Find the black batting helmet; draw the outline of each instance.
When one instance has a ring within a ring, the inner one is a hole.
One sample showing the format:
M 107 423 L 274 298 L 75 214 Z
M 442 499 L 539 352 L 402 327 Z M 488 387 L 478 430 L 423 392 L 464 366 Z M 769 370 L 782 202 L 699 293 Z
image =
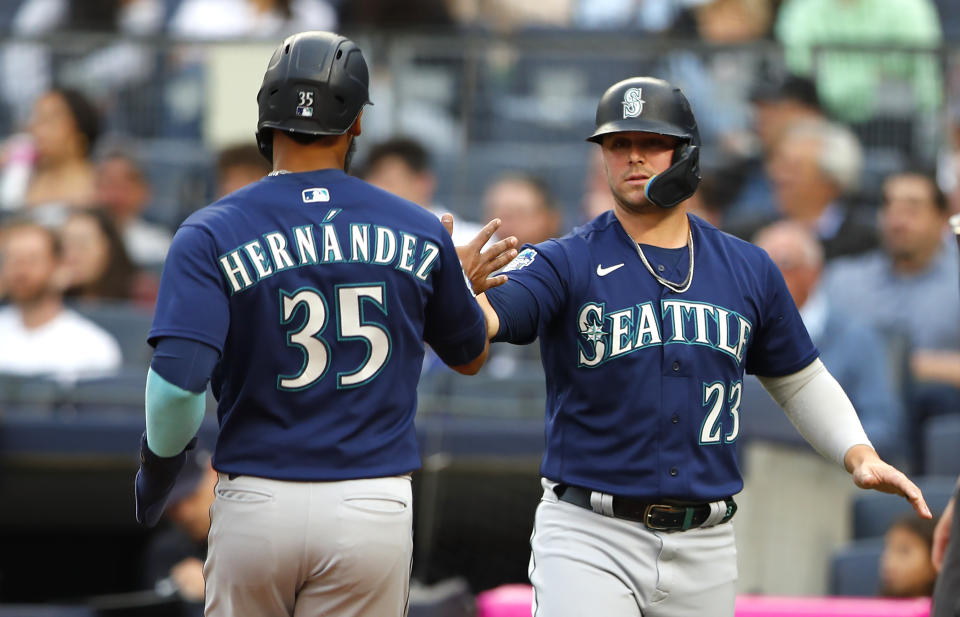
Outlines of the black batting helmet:
M 367 65 L 358 46 L 348 38 L 330 32 L 308 31 L 292 35 L 283 41 L 271 58 L 257 96 L 259 115 L 257 127 L 257 143 L 261 153 L 272 163 L 272 130 L 318 136 L 327 135 L 341 135 L 347 132 L 359 115 L 364 105 L 369 104 L 369 75 Z
M 587 140 L 600 144 L 606 134 L 633 131 L 654 133 L 678 138 L 680 142 L 675 150 L 671 167 L 650 179 L 645 186 L 645 193 L 650 202 L 665 208 L 674 206 L 693 195 L 700 181 L 699 153 L 700 141 L 696 120 L 686 98 L 680 90 L 664 80 L 650 77 L 635 77 L 618 82 L 606 90 L 598 104 L 595 131 Z

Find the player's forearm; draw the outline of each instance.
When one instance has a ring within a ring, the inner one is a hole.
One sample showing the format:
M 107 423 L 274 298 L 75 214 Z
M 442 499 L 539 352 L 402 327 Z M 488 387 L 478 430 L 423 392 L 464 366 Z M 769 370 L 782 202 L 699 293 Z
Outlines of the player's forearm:
M 169 382 L 150 368 L 148 375 L 146 390 L 146 437 L 148 446 L 153 453 L 162 457 L 172 457 L 180 453 L 199 430 L 205 411 L 205 394 L 187 391 Z
M 856 445 L 865 445 L 873 452 L 872 445 L 865 433 L 853 405 L 841 387 L 818 359 L 797 373 L 781 377 L 759 377 L 760 381 L 774 399 L 784 410 L 790 420 L 809 444 L 825 457 L 847 466 L 847 456 Z
M 948 384 L 960 388 L 960 352 L 920 350 L 914 353 L 911 358 L 911 369 L 916 380 Z
M 499 331 L 500 327 L 500 322 L 499 317 L 496 311 L 492 306 L 484 293 L 482 293 L 476 296 L 477 301 L 483 312 L 486 324 L 487 336 L 489 340 L 493 339 Z

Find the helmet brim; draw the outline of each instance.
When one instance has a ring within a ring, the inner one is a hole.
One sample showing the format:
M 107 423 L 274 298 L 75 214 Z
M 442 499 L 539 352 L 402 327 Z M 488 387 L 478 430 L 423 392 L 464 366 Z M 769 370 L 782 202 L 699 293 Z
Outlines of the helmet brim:
M 677 126 L 669 123 L 652 120 L 636 119 L 632 118 L 608 122 L 598 127 L 586 140 L 598 144 L 602 143 L 603 136 L 614 133 L 627 132 L 645 132 L 670 136 L 691 141 L 691 134 Z

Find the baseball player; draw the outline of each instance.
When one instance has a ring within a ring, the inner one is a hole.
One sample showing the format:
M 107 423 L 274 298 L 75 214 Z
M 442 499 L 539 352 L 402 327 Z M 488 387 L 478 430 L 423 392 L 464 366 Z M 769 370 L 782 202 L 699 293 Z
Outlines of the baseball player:
M 345 174 L 368 98 L 368 68 L 357 45 L 333 33 L 305 32 L 288 37 L 272 55 L 259 92 L 258 146 L 275 170 L 267 177 L 223 198 L 190 217 L 177 232 L 165 264 L 150 341 L 156 348 L 146 386 L 146 427 L 136 488 L 138 521 L 154 525 L 202 419 L 207 380 L 218 402 L 219 432 L 212 464 L 219 473 L 205 565 L 205 615 L 282 615 L 397 616 L 405 614 L 412 546 L 410 472 L 419 466 L 413 419 L 425 340 L 447 364 L 463 374 L 477 371 L 489 348 L 482 314 L 466 284 L 451 238 L 441 221 L 420 207 Z M 500 252 L 484 265 L 472 264 L 470 273 L 479 280 L 514 257 L 513 240 L 497 242 Z M 494 221 L 474 241 L 485 243 L 497 227 Z
M 535 591 L 534 617 L 614 616 L 625 617 L 733 616 L 736 573 L 733 527 L 728 523 L 737 511 L 733 496 L 743 488 L 736 455 L 744 371 L 756 374 L 808 441 L 824 455 L 845 466 L 858 486 L 905 495 L 922 516 L 931 517 L 920 491 L 903 474 L 877 458 L 846 395 L 822 365 L 778 269 L 761 249 L 727 235 L 686 211 L 684 203 L 699 185 L 699 137 L 695 118 L 683 94 L 665 81 L 641 76 L 613 84 L 599 102 L 594 133 L 587 139 L 599 144 L 616 207 L 560 239 L 525 247 L 508 267 L 509 282 L 486 293 L 481 301 L 492 340 L 526 344 L 539 337 L 547 384 L 546 447 L 541 469 L 544 493 L 536 515 L 529 572 Z M 812 510 L 824 504 L 797 502 L 795 507 Z

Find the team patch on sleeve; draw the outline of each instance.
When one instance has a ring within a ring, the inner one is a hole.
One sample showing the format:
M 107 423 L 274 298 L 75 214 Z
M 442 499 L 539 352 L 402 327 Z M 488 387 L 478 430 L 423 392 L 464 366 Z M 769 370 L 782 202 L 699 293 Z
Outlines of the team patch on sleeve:
M 521 269 L 532 264 L 538 253 L 532 248 L 527 248 L 522 251 L 508 264 L 503 268 L 502 272 L 507 272 Z

